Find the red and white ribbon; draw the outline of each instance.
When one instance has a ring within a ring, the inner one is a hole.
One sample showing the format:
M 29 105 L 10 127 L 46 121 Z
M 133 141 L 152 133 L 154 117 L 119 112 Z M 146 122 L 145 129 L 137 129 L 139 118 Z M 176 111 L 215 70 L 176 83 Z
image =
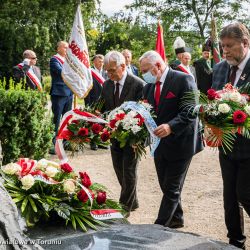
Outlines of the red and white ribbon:
M 37 76 L 36 76 L 31 68 L 26 72 L 26 74 L 31 81 L 32 81 L 39 91 L 42 91 L 42 85 L 40 81 Z M 21 63 L 17 65 L 21 70 L 23 67 L 23 63 Z
M 74 109 L 65 113 L 62 119 L 61 124 L 59 129 L 57 138 L 55 146 L 55 150 L 58 157 L 61 162 L 61 164 L 68 162 L 68 159 L 63 146 L 63 139 L 60 139 L 60 137 L 61 133 L 67 129 L 67 126 L 70 120 L 72 119 L 83 120 L 96 123 L 101 123 L 105 124 L 108 122 L 88 112 L 81 111 L 78 109 Z

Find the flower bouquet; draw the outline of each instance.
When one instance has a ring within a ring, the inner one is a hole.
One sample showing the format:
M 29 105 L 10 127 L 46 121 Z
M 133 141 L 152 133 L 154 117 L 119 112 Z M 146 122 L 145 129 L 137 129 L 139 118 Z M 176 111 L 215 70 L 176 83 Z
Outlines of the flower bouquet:
M 133 147 L 137 158 L 141 158 L 142 155 L 146 156 L 145 142 L 148 137 L 148 130 L 145 124 L 145 120 L 140 111 L 143 109 L 149 113 L 152 112 L 152 106 L 145 102 L 136 103 L 134 102 L 126 102 L 122 105 L 109 113 L 108 118 L 109 126 L 111 130 L 111 138 L 114 138 L 120 142 L 120 146 L 122 149 L 125 145 L 129 145 Z M 138 108 L 136 111 L 135 106 L 136 104 Z
M 249 131 L 250 127 L 250 111 L 249 96 L 248 94 L 250 89 L 248 84 L 241 88 L 236 88 L 229 83 L 222 89 L 224 90 L 216 91 L 214 89 L 210 89 L 207 91 L 207 95 L 199 93 L 199 105 L 196 106 L 194 110 L 199 116 L 203 124 L 204 128 L 204 132 L 205 140 L 208 146 L 212 147 L 216 147 L 221 146 L 224 152 L 228 151 L 232 151 L 235 139 L 237 134 L 241 135 L 250 139 L 250 135 Z
M 65 220 L 66 224 L 70 221 L 74 229 L 80 227 L 83 231 L 87 231 L 87 227 L 97 230 L 96 225 L 103 226 L 108 225 L 100 220 L 107 219 L 123 219 L 121 207 L 117 202 L 107 198 L 105 187 L 96 183 L 92 183 L 87 173 L 79 172 L 79 175 L 75 173 L 70 165 L 66 163 L 60 165 L 57 163 L 43 159 L 38 161 L 22 158 L 18 162 L 9 164 L 2 167 L 0 171 L 4 181 L 4 186 L 9 193 L 13 200 L 20 209 L 22 215 L 25 219 L 28 226 L 34 226 L 38 221 L 45 220 L 50 220 L 54 215 Z
M 66 113 L 61 124 L 58 134 L 57 139 L 61 139 L 67 140 L 73 152 L 80 150 L 84 150 L 86 144 L 92 143 L 97 145 L 106 146 L 110 145 L 109 140 L 110 134 L 103 124 L 107 122 L 97 116 L 88 112 L 76 109 L 67 113 Z

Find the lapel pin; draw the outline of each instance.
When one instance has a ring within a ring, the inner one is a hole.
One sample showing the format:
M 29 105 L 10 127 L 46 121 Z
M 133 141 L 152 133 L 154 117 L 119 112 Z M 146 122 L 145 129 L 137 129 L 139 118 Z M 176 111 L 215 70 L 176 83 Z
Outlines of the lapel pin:
M 242 75 L 240 78 L 241 80 L 245 80 L 246 76 L 246 74 Z

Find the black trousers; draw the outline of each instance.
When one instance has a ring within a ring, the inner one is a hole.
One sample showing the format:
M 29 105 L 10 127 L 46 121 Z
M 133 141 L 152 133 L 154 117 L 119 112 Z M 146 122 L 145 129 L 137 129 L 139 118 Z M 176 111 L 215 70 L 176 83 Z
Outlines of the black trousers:
M 190 164 L 193 157 L 176 161 L 172 161 L 168 160 L 166 154 L 162 153 L 156 151 L 155 157 L 154 159 L 157 173 L 159 182 L 163 195 L 160 207 L 158 214 L 158 217 L 154 223 L 169 226 L 172 220 L 183 221 L 183 210 L 181 204 L 181 193 L 186 175 Z
M 137 179 L 137 173 L 138 161 L 135 157 L 134 151 L 132 147 L 126 145 L 124 148 L 120 148 L 118 140 L 111 139 L 111 153 L 113 165 L 114 169 L 120 185 L 121 186 L 121 190 L 119 202 L 123 205 L 126 210 L 130 211 L 138 207 L 138 202 L 136 189 Z
M 222 175 L 223 181 L 223 194 L 224 202 L 225 222 L 227 227 L 228 233 L 228 238 L 233 242 L 244 242 L 246 238 L 244 235 L 244 219 L 242 214 L 240 203 L 250 217 L 250 159 L 238 160 L 234 160 L 220 152 L 219 157 Z
M 53 139 L 53 143 L 54 145 L 56 141 L 56 137 L 60 123 L 61 119 L 64 114 L 72 109 L 73 96 L 58 96 L 52 95 L 51 97 L 52 107 L 52 111 L 54 116 L 53 118 L 53 122 L 55 126 L 54 132 L 55 130 L 55 135 Z

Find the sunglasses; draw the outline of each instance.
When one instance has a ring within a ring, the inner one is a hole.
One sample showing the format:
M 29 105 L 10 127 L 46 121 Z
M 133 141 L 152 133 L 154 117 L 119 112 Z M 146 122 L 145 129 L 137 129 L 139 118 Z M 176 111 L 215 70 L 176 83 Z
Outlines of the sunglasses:
M 30 59 L 37 60 L 37 57 L 34 57 Z

